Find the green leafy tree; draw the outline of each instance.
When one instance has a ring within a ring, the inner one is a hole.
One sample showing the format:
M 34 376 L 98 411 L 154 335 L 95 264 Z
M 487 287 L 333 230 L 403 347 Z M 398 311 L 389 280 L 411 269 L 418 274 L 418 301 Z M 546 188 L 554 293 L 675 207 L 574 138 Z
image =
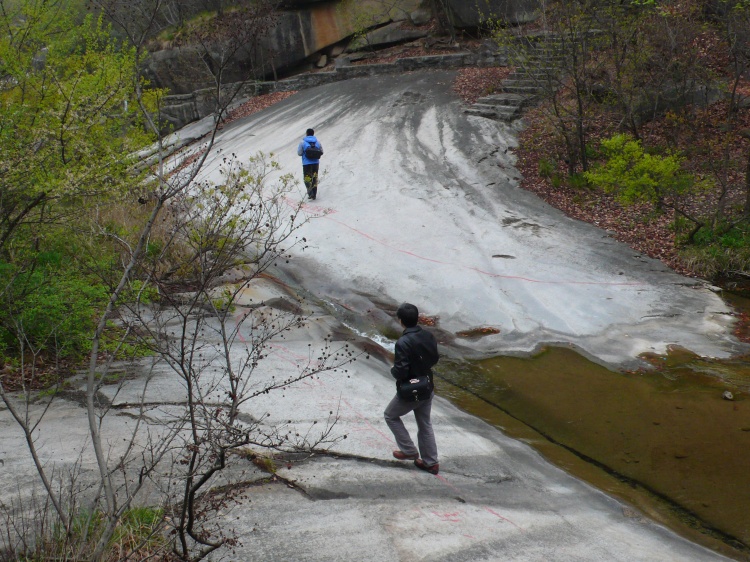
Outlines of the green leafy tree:
M 141 125 L 141 113 L 135 99 L 136 58 L 134 50 L 116 43 L 103 21 L 87 13 L 82 4 L 74 2 L 25 0 L 19 1 L 0 0 L 0 215 L 0 336 L 6 343 L 4 349 L 15 361 L 25 349 L 62 358 L 86 352 L 89 338 L 82 335 L 91 325 L 94 310 L 103 305 L 104 284 L 91 275 L 92 266 L 75 253 L 81 248 L 81 235 L 90 230 L 97 208 L 107 207 L 127 197 L 132 186 L 141 180 L 133 165 L 136 151 L 152 139 Z M 87 321 L 71 323 L 58 315 L 58 291 L 67 292 L 65 283 L 98 288 L 76 294 L 91 297 L 86 303 L 74 299 Z M 112 249 L 99 246 L 94 262 Z M 158 91 L 147 95 L 144 104 L 152 106 Z
M 619 134 L 600 142 L 605 161 L 602 165 L 584 173 L 588 181 L 615 195 L 619 201 L 625 204 L 650 203 L 660 210 L 668 208 L 674 210 L 675 218 L 680 217 L 688 220 L 693 226 L 687 238 L 691 241 L 699 229 L 705 225 L 704 221 L 686 209 L 683 203 L 687 196 L 707 186 L 682 169 L 683 160 L 678 154 L 670 153 L 664 155 L 652 154 L 643 149 L 642 142 L 624 134 Z
M 70 531 L 72 520 L 60 494 L 54 493 L 52 481 L 38 460 L 28 409 L 39 380 L 38 360 L 77 357 L 91 350 L 98 325 L 96 318 L 110 299 L 110 291 L 100 276 L 93 275 L 93 262 L 78 254 L 84 234 L 96 229 L 96 210 L 113 205 L 127 196 L 130 186 L 141 180 L 132 167 L 135 152 L 151 139 L 140 125 L 141 108 L 152 105 L 153 95 L 140 96 L 140 103 L 135 103 L 138 85 L 134 50 L 117 44 L 102 21 L 86 14 L 81 3 L 61 0 L 0 0 L 0 221 L 0 330 L 4 359 L 11 358 L 19 367 L 14 386 L 23 389 L 20 403 L 7 394 L 6 380 L 0 377 L 0 393 L 10 412 L 22 427 L 42 483 L 63 529 Z M 100 246 L 112 259 L 96 255 L 99 260 L 115 262 L 113 250 Z
M 23 258 L 21 250 L 43 246 L 44 227 L 80 210 L 94 195 L 121 192 L 129 185 L 130 154 L 147 140 L 141 129 L 132 126 L 137 119 L 132 102 L 135 61 L 133 52 L 114 43 L 102 22 L 89 16 L 80 19 L 80 12 L 62 1 L 43 2 L 35 1 L 11 2 L 0 0 L 0 141 L 0 259 L 13 262 Z
M 0 399 L 22 432 L 45 494 L 35 525 L 3 528 L 2 552 L 18 539 L 17 559 L 110 560 L 112 542 L 126 527 L 151 477 L 182 491 L 175 504 L 168 489 L 160 501 L 166 509 L 150 512 L 147 535 L 158 534 L 157 552 L 116 554 L 117 559 L 162 559 L 169 548 L 177 559 L 198 561 L 230 542 L 232 534 L 210 519 L 221 506 L 205 494 L 238 448 L 250 445 L 279 450 L 312 450 L 331 440 L 335 414 L 319 433 L 312 428 L 298 438 L 272 424 L 243 422 L 239 409 L 256 397 L 351 362 L 355 352 L 325 344 L 322 352 L 283 379 L 255 380 L 256 370 L 273 338 L 304 327 L 304 317 L 248 307 L 236 319 L 234 303 L 252 279 L 288 256 L 289 248 L 305 243 L 294 235 L 300 223 L 299 207 L 289 210 L 289 177 L 276 189 L 266 185 L 262 157 L 255 168 L 234 163 L 218 185 L 197 179 L 212 149 L 229 96 L 217 96 L 212 130 L 198 144 L 175 156 L 162 137 L 156 109 L 159 92 L 148 91 L 137 73 L 148 40 L 159 27 L 160 0 L 92 0 L 94 10 L 117 25 L 129 48 L 116 43 L 103 23 L 62 0 L 0 0 L 0 65 L 2 208 L 3 241 L 0 251 L 1 296 L 11 297 L 15 308 L 0 306 L 0 316 L 22 348 L 33 341 L 34 358 L 9 387 L 4 369 L 0 374 Z M 54 387 L 40 394 L 33 384 L 40 345 L 63 340 L 74 346 L 84 342 L 89 354 L 83 391 L 88 434 L 84 445 L 95 468 L 79 486 L 80 463 L 59 468 L 39 446 L 46 415 L 56 396 Z M 179 410 L 156 421 L 148 414 L 152 371 L 145 373 L 136 409 L 137 424 L 122 438 L 113 439 L 107 421 L 112 405 L 102 398 L 122 350 L 135 344 L 154 353 L 152 365 L 163 360 L 184 383 L 186 398 Z M 203 48 L 234 47 L 250 35 L 210 27 Z M 242 266 L 245 277 L 231 287 L 223 287 L 225 271 Z M 188 285 L 193 289 L 187 299 L 169 294 Z M 231 351 L 237 338 L 241 339 L 242 353 Z M 216 72 L 217 91 L 221 91 L 223 72 Z M 136 194 L 148 193 L 141 206 L 135 203 Z M 156 286 L 161 306 L 151 306 Z M 153 137 L 149 150 L 136 150 Z M 159 534 L 170 524 L 174 535 Z M 226 13 L 224 21 L 240 24 Z

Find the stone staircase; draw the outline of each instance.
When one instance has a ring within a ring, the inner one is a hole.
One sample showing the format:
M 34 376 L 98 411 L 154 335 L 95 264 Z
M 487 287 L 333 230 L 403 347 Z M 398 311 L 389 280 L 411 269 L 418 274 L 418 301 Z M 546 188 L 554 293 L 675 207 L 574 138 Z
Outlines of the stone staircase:
M 501 82 L 497 92 L 480 98 L 471 106 L 463 111 L 468 114 L 506 122 L 511 122 L 520 117 L 524 108 L 537 102 L 545 92 L 549 92 L 555 89 L 561 66 L 562 58 L 559 45 L 555 39 L 536 40 L 526 51 L 523 58 L 509 76 Z

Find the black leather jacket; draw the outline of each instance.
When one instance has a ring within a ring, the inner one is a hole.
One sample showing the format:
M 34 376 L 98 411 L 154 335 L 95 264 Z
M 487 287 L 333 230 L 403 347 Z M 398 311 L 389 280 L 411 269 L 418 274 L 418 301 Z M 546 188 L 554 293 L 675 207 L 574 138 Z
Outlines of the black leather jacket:
M 391 369 L 391 375 L 398 381 L 425 374 L 429 375 L 432 381 L 432 374 L 431 367 L 437 363 L 439 358 L 437 347 L 437 342 L 433 334 L 418 326 L 405 329 L 395 346 L 395 354 L 394 365 Z

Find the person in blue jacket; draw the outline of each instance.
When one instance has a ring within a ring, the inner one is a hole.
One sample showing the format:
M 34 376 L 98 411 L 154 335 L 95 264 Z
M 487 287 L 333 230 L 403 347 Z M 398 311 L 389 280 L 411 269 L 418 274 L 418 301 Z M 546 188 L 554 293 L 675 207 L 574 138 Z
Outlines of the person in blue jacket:
M 303 175 L 308 197 L 312 200 L 315 200 L 317 196 L 317 189 L 319 165 L 319 159 L 323 152 L 322 145 L 314 135 L 314 131 L 311 127 L 306 130 L 306 135 L 300 142 L 297 149 L 297 154 L 302 157 Z M 320 154 L 317 158 L 309 156 L 306 152 L 311 146 L 320 149 Z

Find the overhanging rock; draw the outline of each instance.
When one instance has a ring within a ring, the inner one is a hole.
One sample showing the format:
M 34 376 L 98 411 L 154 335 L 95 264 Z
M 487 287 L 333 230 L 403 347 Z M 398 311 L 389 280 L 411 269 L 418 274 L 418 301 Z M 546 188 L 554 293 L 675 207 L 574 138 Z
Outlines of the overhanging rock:
M 402 58 L 390 63 L 355 65 L 340 65 L 331 71 L 308 73 L 277 81 L 257 82 L 251 81 L 225 85 L 223 96 L 231 91 L 238 103 L 254 96 L 276 92 L 301 90 L 348 79 L 385 74 L 397 74 L 419 70 L 436 70 L 455 69 L 470 66 L 507 66 L 507 59 L 504 52 L 480 55 L 469 52 L 460 52 L 452 54 Z M 165 127 L 165 132 L 175 130 L 213 113 L 215 106 L 215 88 L 206 88 L 187 95 L 167 96 L 163 98 L 160 110 L 160 116 Z
M 297 9 L 281 11 L 274 27 L 262 42 L 260 48 L 252 55 L 239 56 L 224 70 L 222 78 L 225 83 L 268 78 L 299 65 L 316 53 L 332 54 L 326 52 L 357 33 L 366 21 L 368 27 L 409 20 L 411 13 L 419 14 L 421 0 L 396 0 L 387 4 L 377 0 L 366 0 L 354 2 L 343 2 L 307 3 Z M 187 94 L 194 91 L 214 86 L 214 79 L 196 51 L 188 47 L 161 50 L 153 53 L 143 69 L 143 73 L 153 86 L 168 89 L 171 94 Z M 251 76 L 251 69 L 263 69 Z

